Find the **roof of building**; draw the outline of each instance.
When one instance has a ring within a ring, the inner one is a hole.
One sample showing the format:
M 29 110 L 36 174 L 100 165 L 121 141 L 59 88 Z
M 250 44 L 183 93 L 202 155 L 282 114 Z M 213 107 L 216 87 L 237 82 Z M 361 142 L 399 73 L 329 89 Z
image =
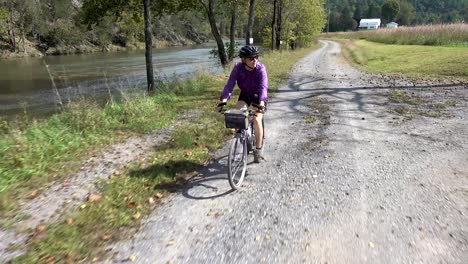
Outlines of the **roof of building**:
M 360 23 L 379 23 L 379 24 L 381 23 L 381 19 L 379 18 L 372 18 L 370 19 L 362 19 L 361 18 Z

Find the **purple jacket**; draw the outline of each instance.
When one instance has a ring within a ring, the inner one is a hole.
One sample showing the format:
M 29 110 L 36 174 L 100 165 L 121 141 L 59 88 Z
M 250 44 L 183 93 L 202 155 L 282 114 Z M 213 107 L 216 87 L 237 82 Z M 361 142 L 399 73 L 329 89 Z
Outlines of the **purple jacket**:
M 228 81 L 224 88 L 222 95 L 220 99 L 230 99 L 233 90 L 236 83 L 242 92 L 246 94 L 250 97 L 254 97 L 256 93 L 261 101 L 267 102 L 268 98 L 267 94 L 268 86 L 268 78 L 265 66 L 261 63 L 257 62 L 256 68 L 252 71 L 248 71 L 242 63 L 237 63 L 234 67 L 231 73 Z

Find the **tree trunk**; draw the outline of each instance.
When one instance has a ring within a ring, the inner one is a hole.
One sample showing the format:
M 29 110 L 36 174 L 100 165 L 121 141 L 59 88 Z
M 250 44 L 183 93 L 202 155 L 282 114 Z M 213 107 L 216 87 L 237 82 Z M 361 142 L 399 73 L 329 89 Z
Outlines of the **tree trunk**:
M 255 0 L 250 0 L 249 15 L 247 30 L 246 39 L 246 45 L 249 45 L 253 43 L 250 43 L 250 39 L 252 36 L 253 27 L 254 19 L 254 14 Z
M 221 65 L 224 67 L 226 66 L 228 62 L 225 49 L 224 44 L 218 30 L 216 23 L 214 12 L 214 0 L 209 0 L 208 7 L 205 6 L 210 24 L 212 33 L 215 40 L 217 44 L 218 51 L 218 55 L 220 60 Z
M 276 9 L 277 4 L 277 0 L 274 0 L 273 5 L 273 14 L 272 25 L 271 32 L 272 36 L 271 41 L 271 50 L 273 50 L 275 49 L 276 37 L 276 22 L 277 7 Z
M 154 89 L 154 76 L 152 58 L 152 40 L 151 29 L 150 4 L 150 0 L 143 0 L 144 7 L 145 35 L 145 56 L 146 60 L 147 80 L 147 88 L 148 94 L 149 94 L 153 93 Z
M 14 24 L 15 26 L 13 15 L 13 9 L 11 3 L 8 6 L 8 11 L 10 15 L 9 19 L 9 23 L 8 33 L 10 44 L 12 48 L 13 52 L 16 52 L 17 47 L 16 46 L 16 40 L 15 31 Z
M 276 33 L 276 49 L 279 50 L 280 50 L 281 46 L 281 42 L 282 20 L 283 2 L 283 0 L 279 0 L 278 4 L 277 2 L 277 9 L 278 7 L 276 19 L 277 17 L 276 28 L 277 32 Z
M 231 21 L 230 28 L 230 41 L 229 52 L 228 57 L 230 62 L 234 57 L 234 49 L 236 44 L 235 43 L 235 35 L 236 17 L 237 13 L 238 1 L 236 0 L 234 0 L 232 9 Z

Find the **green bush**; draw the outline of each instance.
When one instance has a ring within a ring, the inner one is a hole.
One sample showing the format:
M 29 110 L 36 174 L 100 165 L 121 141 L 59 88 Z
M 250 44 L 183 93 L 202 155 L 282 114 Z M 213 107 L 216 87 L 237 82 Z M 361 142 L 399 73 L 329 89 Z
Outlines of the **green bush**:
M 52 25 L 50 27 L 47 31 L 44 36 L 44 41 L 48 47 L 56 47 L 61 45 L 70 46 L 76 45 L 81 43 L 84 36 L 80 29 L 75 26 L 72 21 L 59 19 Z

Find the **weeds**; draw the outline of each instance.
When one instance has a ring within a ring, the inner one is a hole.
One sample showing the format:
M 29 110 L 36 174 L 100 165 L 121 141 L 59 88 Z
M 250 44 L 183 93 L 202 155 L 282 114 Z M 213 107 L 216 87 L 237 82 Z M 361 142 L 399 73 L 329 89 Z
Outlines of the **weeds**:
M 406 92 L 401 91 L 397 90 L 394 90 L 389 93 L 389 99 L 391 102 L 398 103 L 405 103 L 413 105 L 419 105 L 424 103 L 426 101 L 421 98 L 421 97 L 413 95 L 410 95 Z
M 388 28 L 384 28 L 372 31 L 364 31 L 327 34 L 327 37 L 343 38 L 348 39 L 365 39 L 370 41 L 388 44 L 407 45 L 447 46 L 468 46 L 468 24 L 438 24 L 436 25 L 425 25 L 410 27 Z
M 309 124 L 316 124 L 318 128 L 330 125 L 330 117 L 329 110 L 330 112 L 330 107 L 325 99 L 321 98 L 313 98 L 310 105 L 312 114 L 305 117 L 305 122 Z M 329 139 L 326 136 L 322 135 L 320 130 L 318 130 L 319 135 L 315 137 L 310 137 L 308 141 L 304 145 L 304 150 L 309 151 L 315 151 L 329 143 Z
M 454 107 L 458 104 L 453 100 L 448 100 L 445 102 L 433 102 L 429 96 L 425 99 L 420 96 L 417 96 L 414 92 L 410 94 L 406 92 L 398 90 L 393 90 L 388 93 L 388 101 L 396 105 L 393 106 L 393 112 L 405 116 L 410 119 L 414 118 L 414 116 L 418 115 L 435 118 L 447 117 L 450 114 L 446 111 L 448 107 Z

